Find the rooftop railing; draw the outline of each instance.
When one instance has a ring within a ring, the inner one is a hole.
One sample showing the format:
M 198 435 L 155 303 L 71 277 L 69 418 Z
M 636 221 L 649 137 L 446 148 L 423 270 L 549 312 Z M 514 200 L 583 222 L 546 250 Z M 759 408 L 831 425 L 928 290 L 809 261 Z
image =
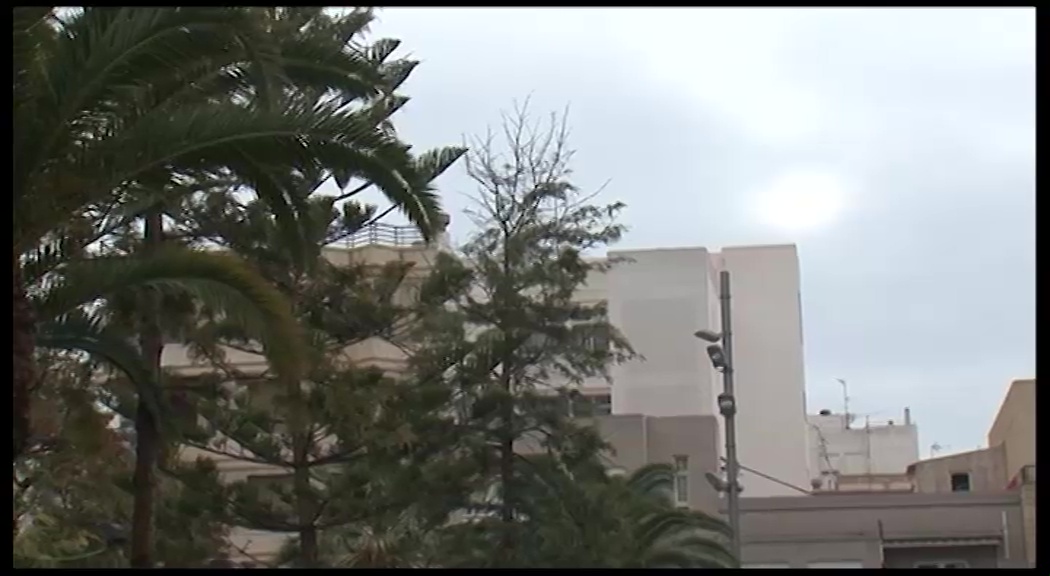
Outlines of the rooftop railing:
M 399 226 L 381 223 L 375 223 L 365 227 L 346 238 L 344 242 L 347 248 L 352 248 L 377 245 L 398 247 L 421 246 L 427 244 L 421 232 L 415 226 Z

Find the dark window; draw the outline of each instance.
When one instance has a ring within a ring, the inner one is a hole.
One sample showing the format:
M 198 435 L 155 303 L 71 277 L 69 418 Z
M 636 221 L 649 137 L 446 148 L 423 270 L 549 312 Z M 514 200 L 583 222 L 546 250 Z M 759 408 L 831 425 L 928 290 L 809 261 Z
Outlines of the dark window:
M 688 506 L 689 499 L 688 496 L 688 457 L 684 455 L 676 455 L 673 457 L 675 474 L 674 477 L 674 501 L 676 506 L 683 507 Z
M 970 483 L 970 477 L 969 473 L 956 473 L 951 475 L 950 479 L 951 489 L 952 492 L 969 492 L 971 488 Z
M 611 414 L 611 396 L 607 394 L 597 395 L 593 396 L 594 414 L 597 415 L 607 415 Z
M 610 342 L 608 329 L 606 325 L 594 324 L 578 324 L 573 328 L 580 344 L 586 349 L 593 352 L 601 352 L 609 350 Z
M 674 468 L 676 472 L 683 473 L 688 471 L 688 457 L 683 455 L 675 455 L 674 458 Z
M 594 416 L 607 415 L 611 413 L 611 397 L 607 394 L 602 394 L 598 395 L 580 395 L 570 399 L 571 405 L 571 415 L 574 417 L 589 417 Z

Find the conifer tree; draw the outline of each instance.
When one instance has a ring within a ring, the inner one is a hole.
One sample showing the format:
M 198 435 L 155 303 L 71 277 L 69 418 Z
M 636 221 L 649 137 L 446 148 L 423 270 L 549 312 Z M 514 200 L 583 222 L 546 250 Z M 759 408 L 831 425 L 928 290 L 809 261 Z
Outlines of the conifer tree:
M 539 481 L 529 460 L 540 454 L 566 466 L 598 461 L 605 446 L 593 429 L 572 418 L 566 407 L 582 400 L 577 388 L 590 379 L 609 379 L 609 367 L 634 355 L 628 343 L 608 321 L 604 304 L 580 301 L 576 296 L 591 277 L 606 272 L 616 261 L 591 258 L 619 239 L 625 228 L 615 221 L 624 204 L 594 205 L 595 195 L 582 192 L 570 181 L 572 156 L 565 117 L 552 115 L 548 123 L 531 120 L 525 106 L 504 117 L 501 143 L 491 135 L 474 143 L 468 156 L 468 172 L 477 188 L 471 217 L 477 229 L 455 258 L 444 258 L 439 269 L 444 276 L 467 276 L 466 291 L 419 329 L 429 332 L 415 358 L 418 366 L 442 367 L 449 388 L 455 390 L 460 428 L 460 450 L 473 456 L 475 492 L 489 496 L 475 503 L 469 521 L 448 529 L 444 565 L 518 567 L 530 565 L 529 552 L 520 546 L 523 502 L 529 483 Z

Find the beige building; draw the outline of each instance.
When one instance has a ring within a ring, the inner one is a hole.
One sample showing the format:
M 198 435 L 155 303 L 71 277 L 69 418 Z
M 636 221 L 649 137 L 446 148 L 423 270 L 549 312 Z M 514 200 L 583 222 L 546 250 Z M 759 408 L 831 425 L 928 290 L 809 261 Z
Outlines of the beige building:
M 800 498 L 743 498 L 741 523 L 743 568 L 1020 568 L 1028 565 L 1024 558 L 1023 523 L 1020 499 L 1016 493 L 983 494 L 851 493 L 839 492 Z
M 1005 398 L 986 437 L 990 447 L 1001 446 L 1003 450 L 1004 465 L 1008 476 L 1008 482 L 1015 482 L 1026 466 L 1034 466 L 1036 458 L 1035 378 L 1014 380 L 1010 385 Z
M 812 420 L 805 416 L 797 255 L 793 246 L 728 248 L 719 253 L 701 249 L 635 251 L 610 254 L 631 260 L 603 276 L 592 277 L 578 295 L 582 301 L 607 302 L 611 319 L 646 359 L 615 368 L 613 386 L 598 380 L 584 383 L 574 414 L 591 419 L 613 448 L 608 465 L 628 473 L 649 462 L 673 463 L 677 469 L 675 495 L 681 505 L 710 511 L 719 510 L 723 501 L 704 476 L 719 473 L 722 450 L 721 419 L 714 415 L 720 383 L 692 331 L 719 328 L 716 280 L 720 268 L 733 272 L 740 413 L 738 424 L 744 490 L 742 529 L 745 562 L 753 567 L 1004 567 L 1034 561 L 1034 380 L 1014 382 L 989 434 L 989 450 L 914 463 L 905 473 L 896 472 L 898 461 L 916 451 L 914 425 L 907 415 L 900 424 L 880 428 L 879 440 L 858 450 L 857 439 L 866 437 L 849 431 L 839 445 L 835 489 L 813 483 L 830 458 L 815 458 Z M 443 241 L 427 246 L 412 229 L 380 226 L 363 231 L 341 247 L 324 252 L 330 262 L 382 264 L 393 261 L 413 262 L 412 280 L 424 276 Z M 403 367 L 405 352 L 383 340 L 371 339 L 344 351 L 348 360 L 395 372 Z M 271 558 L 287 537 L 281 534 L 235 530 L 230 543 L 256 560 Z M 235 460 L 218 460 L 227 479 L 264 482 L 287 473 L 283 470 Z M 167 367 L 187 373 L 206 371 L 178 346 L 168 346 L 163 357 Z M 265 369 L 264 359 L 229 350 L 227 360 L 245 372 Z M 880 454 L 872 459 L 850 462 L 848 453 L 862 450 Z M 199 454 L 185 450 L 187 459 Z
M 691 336 L 697 329 L 721 330 L 718 277 L 721 270 L 729 270 L 732 279 L 733 341 L 738 411 L 736 422 L 739 461 L 746 467 L 763 471 L 764 476 L 743 469 L 739 480 L 748 494 L 758 496 L 793 496 L 798 492 L 767 477 L 775 477 L 795 486 L 808 486 L 811 478 L 805 404 L 799 258 L 795 245 L 726 247 L 718 251 L 701 248 L 661 249 L 610 252 L 609 256 L 625 259 L 605 276 L 590 280 L 586 297 L 608 302 L 610 321 L 620 328 L 642 358 L 613 368 L 612 413 L 666 417 L 717 414 L 717 398 L 722 386 L 720 376 L 711 366 L 705 350 L 707 343 Z
M 1013 381 L 988 435 L 989 448 L 919 461 L 907 466 L 904 474 L 892 473 L 902 457 L 917 452 L 909 416 L 903 425 L 885 426 L 887 447 L 897 445 L 899 453 L 885 456 L 880 470 L 868 456 L 871 444 L 863 430 L 843 432 L 835 443 L 825 440 L 824 466 L 833 470 L 844 469 L 852 473 L 836 475 L 834 487 L 815 480 L 810 498 L 742 498 L 741 530 L 745 568 L 1022 568 L 1036 565 L 1035 500 L 1035 418 L 1034 379 Z M 820 415 L 820 430 L 846 430 L 846 425 L 829 412 Z M 849 450 L 864 455 L 851 461 L 840 457 Z
M 677 475 L 674 496 L 678 505 L 698 510 L 715 511 L 719 509 L 720 495 L 706 478 L 707 474 L 720 475 L 718 438 L 719 422 L 715 416 L 678 416 L 658 417 L 639 415 L 611 415 L 593 418 L 593 423 L 613 449 L 608 456 L 610 469 L 619 469 L 628 474 L 648 464 L 663 463 L 676 465 Z
M 1036 560 L 1036 524 L 1035 443 L 1036 435 L 1035 412 L 1035 379 L 1021 379 L 1012 381 L 988 434 L 988 448 L 919 461 L 909 466 L 908 472 L 917 492 L 929 494 L 958 493 L 997 494 L 1004 492 L 1017 495 L 1022 511 L 1024 548 L 1026 560 L 1033 566 Z
M 806 418 L 810 427 L 810 468 L 819 477 L 824 488 L 834 490 L 837 484 L 850 484 L 860 477 L 875 478 L 905 474 L 908 465 L 919 460 L 919 428 L 911 419 L 911 411 L 905 407 L 901 419 L 872 422 L 866 418 L 861 422 L 855 422 L 852 414 L 837 413 L 830 410 L 823 410 Z

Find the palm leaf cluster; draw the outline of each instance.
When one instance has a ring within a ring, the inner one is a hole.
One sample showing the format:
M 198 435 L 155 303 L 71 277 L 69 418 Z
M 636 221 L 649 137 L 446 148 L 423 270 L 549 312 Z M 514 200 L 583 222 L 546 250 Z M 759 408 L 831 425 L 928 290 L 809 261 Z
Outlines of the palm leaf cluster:
M 146 257 L 96 258 L 107 233 L 132 224 L 149 206 L 177 204 L 182 197 L 221 188 L 251 193 L 263 200 L 297 259 L 302 257 L 310 216 L 308 193 L 330 178 L 342 189 L 357 181 L 374 186 L 429 237 L 441 211 L 429 181 L 463 152 L 452 149 L 414 156 L 390 129 L 389 118 L 406 100 L 394 93 L 415 66 L 414 61 L 389 59 L 399 42 L 388 39 L 364 46 L 357 39 L 373 19 L 370 10 L 353 10 L 335 18 L 315 8 L 184 7 L 55 9 L 51 7 L 16 7 L 14 22 L 13 230 L 15 337 L 14 407 L 16 456 L 28 441 L 28 387 L 33 378 L 32 354 L 37 344 L 84 349 L 113 361 L 139 383 L 146 381 L 146 368 L 135 362 L 129 336 L 113 330 L 97 307 L 83 308 L 127 287 L 185 290 L 250 326 L 262 342 L 283 342 L 268 355 L 278 372 L 293 379 L 302 369 L 298 330 L 279 294 L 234 257 L 172 249 Z M 304 193 L 303 180 L 314 184 Z

